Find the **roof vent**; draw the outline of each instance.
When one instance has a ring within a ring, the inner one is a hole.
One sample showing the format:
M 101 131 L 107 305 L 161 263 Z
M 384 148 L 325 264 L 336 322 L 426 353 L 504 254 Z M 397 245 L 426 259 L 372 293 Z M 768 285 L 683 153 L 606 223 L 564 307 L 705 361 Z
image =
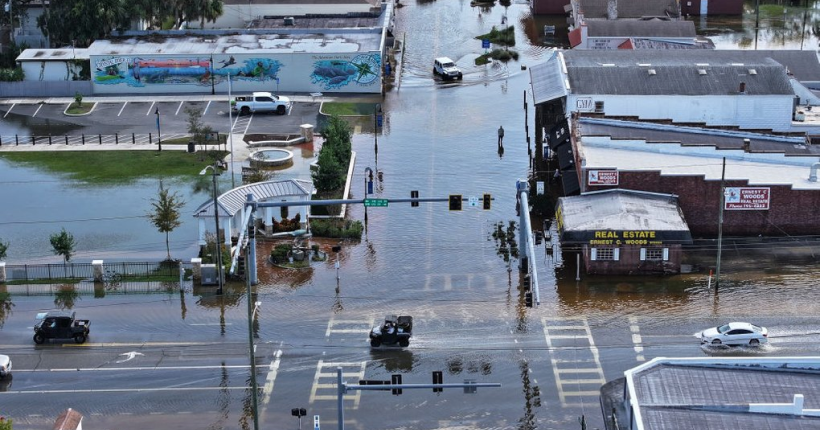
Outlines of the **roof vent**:
M 749 69 L 748 71 L 749 75 L 756 75 L 757 73 L 756 69 Z
M 698 69 L 698 74 L 701 75 L 706 75 L 707 73 L 708 72 L 704 69 Z
M 294 24 L 294 17 L 285 17 L 284 20 L 284 25 L 287 26 L 293 26 Z
M 656 70 L 654 69 L 648 69 L 648 74 L 651 75 L 656 75 Z

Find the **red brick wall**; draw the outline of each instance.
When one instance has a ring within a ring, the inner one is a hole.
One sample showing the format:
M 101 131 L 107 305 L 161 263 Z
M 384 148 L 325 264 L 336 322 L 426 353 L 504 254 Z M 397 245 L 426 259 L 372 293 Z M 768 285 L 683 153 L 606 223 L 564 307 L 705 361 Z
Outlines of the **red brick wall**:
M 538 15 L 564 15 L 568 14 L 564 10 L 564 5 L 570 4 L 570 0 L 533 0 L 532 7 L 533 14 Z
M 759 236 L 814 235 L 820 234 L 820 191 L 792 190 L 790 186 L 770 186 L 770 210 L 724 210 L 723 234 L 727 236 Z M 680 208 L 694 238 L 713 237 L 718 236 L 718 225 L 720 194 L 720 180 L 705 181 L 703 176 L 662 176 L 656 172 L 628 172 L 620 171 L 619 176 L 619 188 L 673 194 L 678 195 Z M 748 181 L 726 181 L 725 187 L 734 187 L 749 186 Z M 588 191 L 601 190 L 614 187 L 588 187 Z M 808 177 L 808 168 L 804 168 Z M 769 186 L 757 184 L 752 186 Z
M 666 261 L 640 261 L 640 246 L 621 246 L 619 253 L 619 261 L 614 261 L 590 260 L 590 246 L 584 246 L 583 253 L 584 266 L 587 274 L 596 275 L 636 275 L 659 274 L 676 274 L 680 272 L 680 264 L 682 253 L 680 245 L 674 244 L 663 246 L 669 249 L 669 259 Z

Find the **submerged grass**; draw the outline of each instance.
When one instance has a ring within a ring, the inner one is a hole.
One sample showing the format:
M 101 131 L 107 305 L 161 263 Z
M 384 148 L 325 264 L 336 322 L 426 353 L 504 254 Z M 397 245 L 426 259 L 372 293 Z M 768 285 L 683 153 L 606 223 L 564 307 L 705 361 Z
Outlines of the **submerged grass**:
M 226 151 L 210 151 L 206 154 L 201 152 L 191 153 L 180 151 L 134 151 L 120 150 L 118 151 L 46 151 L 0 153 L 0 158 L 12 162 L 43 169 L 50 172 L 67 175 L 71 179 L 83 181 L 94 184 L 113 183 L 124 183 L 143 178 L 196 175 L 207 165 L 212 164 L 215 157 L 224 158 Z

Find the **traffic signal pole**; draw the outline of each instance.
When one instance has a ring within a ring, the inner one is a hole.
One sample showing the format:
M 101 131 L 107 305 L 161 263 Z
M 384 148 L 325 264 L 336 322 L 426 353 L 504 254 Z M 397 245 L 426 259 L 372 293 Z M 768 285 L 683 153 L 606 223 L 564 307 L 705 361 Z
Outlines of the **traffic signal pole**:
M 519 234 L 519 241 L 521 244 L 522 252 L 525 257 L 522 261 L 526 260 L 527 267 L 521 267 L 521 272 L 526 272 L 529 276 L 531 281 L 528 287 L 533 295 L 535 300 L 535 306 L 540 305 L 540 297 L 537 274 L 535 263 L 534 240 L 529 211 L 528 197 L 530 189 L 529 184 L 526 180 L 521 180 L 516 183 L 519 203 L 520 201 L 519 222 L 520 227 Z
M 353 391 L 357 390 L 364 391 L 378 391 L 402 389 L 429 389 L 452 388 L 463 388 L 467 389 L 480 388 L 501 387 L 502 383 L 482 383 L 474 382 L 439 384 L 394 384 L 372 385 L 348 384 L 343 380 L 342 367 L 337 367 L 337 397 L 338 419 L 338 430 L 344 430 L 344 413 L 343 396 L 349 391 Z

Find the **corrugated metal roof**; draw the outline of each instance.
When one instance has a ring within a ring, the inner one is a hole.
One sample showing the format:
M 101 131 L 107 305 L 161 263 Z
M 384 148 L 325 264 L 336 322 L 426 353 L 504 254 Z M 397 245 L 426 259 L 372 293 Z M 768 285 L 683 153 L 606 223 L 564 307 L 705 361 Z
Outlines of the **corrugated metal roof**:
M 247 200 L 247 194 L 253 194 L 257 202 L 263 202 L 272 198 L 286 196 L 307 196 L 312 195 L 314 188 L 311 181 L 295 179 L 281 181 L 269 181 L 250 184 L 235 188 L 221 195 L 217 199 L 219 206 L 219 211 L 220 217 L 231 216 L 231 217 L 240 212 Z M 199 206 L 194 212 L 194 217 L 213 217 L 213 199 Z
M 587 20 L 588 37 L 696 37 L 696 33 L 694 22 L 690 21 L 669 21 L 653 19 L 654 20 L 617 19 L 619 20 Z
M 603 191 L 586 193 L 579 196 L 563 197 L 559 199 L 562 210 L 563 228 L 564 232 L 599 230 L 644 230 L 667 231 L 689 231 L 688 227 L 678 206 L 676 196 L 619 189 Z
M 749 66 L 717 65 L 706 66 L 693 64 L 681 65 L 654 64 L 650 66 L 630 65 L 618 65 L 608 66 L 604 63 L 595 65 L 573 66 L 568 65 L 568 77 L 573 94 L 630 95 L 685 95 L 689 96 L 708 95 L 740 95 L 740 84 L 745 83 L 745 95 L 793 95 L 794 91 L 783 66 L 770 59 L 767 65 L 758 64 L 754 66 L 755 74 L 749 74 Z M 675 53 L 698 52 L 703 51 L 682 51 L 676 50 Z M 654 74 L 650 74 L 649 69 L 654 70 Z
M 567 90 L 565 86 L 565 76 L 562 70 L 561 53 L 554 49 L 551 56 L 545 61 L 530 67 L 530 78 L 532 83 L 532 87 L 534 104 L 537 104 L 556 99 L 567 95 Z

